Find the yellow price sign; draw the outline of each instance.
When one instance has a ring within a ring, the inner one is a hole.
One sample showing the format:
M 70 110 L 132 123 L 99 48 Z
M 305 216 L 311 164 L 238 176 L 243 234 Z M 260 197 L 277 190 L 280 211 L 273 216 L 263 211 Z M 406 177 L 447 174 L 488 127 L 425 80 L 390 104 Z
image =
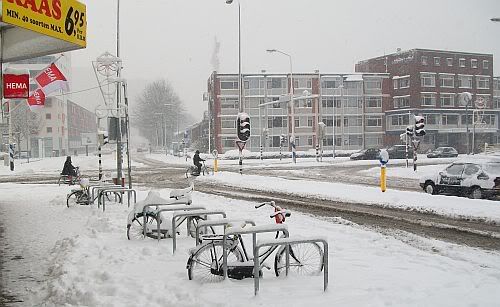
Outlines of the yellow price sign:
M 75 0 L 2 0 L 2 22 L 34 31 L 45 35 L 86 47 L 86 6 Z

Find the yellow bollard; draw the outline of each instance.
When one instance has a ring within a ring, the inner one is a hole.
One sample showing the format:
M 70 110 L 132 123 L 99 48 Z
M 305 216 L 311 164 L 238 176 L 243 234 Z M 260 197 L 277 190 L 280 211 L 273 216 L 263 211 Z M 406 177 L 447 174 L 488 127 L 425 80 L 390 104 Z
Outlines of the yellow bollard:
M 381 165 L 380 185 L 381 191 L 384 192 L 386 191 L 386 167 L 385 165 Z
M 216 158 L 214 161 L 214 173 L 218 171 L 218 161 Z

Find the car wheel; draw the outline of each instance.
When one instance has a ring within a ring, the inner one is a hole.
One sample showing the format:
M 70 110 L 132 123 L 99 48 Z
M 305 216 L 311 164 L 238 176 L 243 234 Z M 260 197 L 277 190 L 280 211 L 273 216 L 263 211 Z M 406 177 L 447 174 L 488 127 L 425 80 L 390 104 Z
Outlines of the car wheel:
M 433 182 L 426 182 L 424 186 L 424 191 L 429 194 L 433 195 L 437 194 L 437 189 Z
M 483 193 L 481 188 L 476 186 L 477 187 L 473 187 L 470 193 L 470 198 L 475 199 L 479 199 L 483 198 Z

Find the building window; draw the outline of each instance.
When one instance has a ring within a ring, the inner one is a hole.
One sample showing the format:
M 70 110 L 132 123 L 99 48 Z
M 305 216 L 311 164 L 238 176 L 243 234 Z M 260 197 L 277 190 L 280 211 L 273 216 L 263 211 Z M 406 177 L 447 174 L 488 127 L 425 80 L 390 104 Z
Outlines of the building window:
M 286 127 L 287 125 L 287 121 L 285 117 L 277 116 L 276 117 L 272 117 L 268 119 L 268 126 L 269 128 L 280 127 Z
M 402 78 L 399 80 L 400 86 L 400 88 L 409 88 L 410 84 L 410 78 L 408 77 L 404 78 Z
M 299 108 L 312 108 L 312 99 L 302 99 L 304 100 L 299 100 L 294 103 L 295 106 Z
M 424 106 L 435 106 L 436 104 L 436 94 L 434 93 L 421 93 L 421 105 Z
M 405 96 L 401 97 L 394 97 L 393 100 L 394 104 L 394 108 L 402 108 L 409 107 L 410 105 L 410 97 L 408 96 Z
M 382 116 L 368 116 L 366 120 L 366 126 L 369 127 L 382 127 Z
M 489 69 L 489 61 L 487 60 L 483 60 L 483 69 Z
M 51 113 L 46 113 L 46 114 L 45 118 L 50 120 L 51 118 Z
M 442 116 L 441 124 L 445 126 L 457 126 L 459 117 L 458 115 L 444 114 Z
M 221 119 L 221 128 L 236 128 L 235 120 L 233 119 Z
M 459 66 L 462 67 L 466 67 L 466 60 L 464 58 L 460 58 L 459 61 Z
M 477 59 L 471 59 L 471 68 L 477 68 Z
M 48 100 L 46 100 L 45 105 L 45 107 L 51 107 L 52 105 L 52 101 Z
M 333 97 L 322 97 L 322 108 L 333 108 L 333 104 L 334 100 Z
M 447 66 L 453 66 L 453 58 L 447 58 L 446 62 L 447 60 Z
M 326 117 L 322 117 L 322 121 L 327 127 L 331 127 L 333 125 L 333 121 L 332 116 L 324 116 Z
M 339 82 L 332 80 L 326 80 L 328 81 L 323 81 L 322 84 L 322 88 L 331 89 L 337 88 L 338 87 L 337 83 Z
M 313 137 L 312 136 L 308 136 L 307 138 L 307 142 L 309 146 L 312 146 L 313 144 Z
M 236 89 L 238 89 L 238 81 L 221 81 L 220 84 L 221 90 Z
M 396 115 L 390 116 L 390 121 L 392 126 L 399 126 L 408 125 L 409 121 L 409 118 L 407 114 L 403 115 Z
M 344 117 L 344 127 L 361 127 L 363 123 L 362 121 L 362 117 L 360 116 L 348 116 Z
M 436 66 L 440 66 L 440 58 L 438 57 L 434 57 L 434 65 Z
M 48 133 L 52 133 L 52 127 L 46 127 L 46 132 Z
M 428 125 L 437 125 L 439 122 L 439 114 L 423 114 L 423 115 L 425 119 L 425 123 Z
M 500 109 L 500 97 L 495 97 L 493 100 L 493 108 L 496 109 Z
M 454 105 L 454 94 L 442 94 L 444 93 L 440 94 L 440 103 L 442 107 L 453 107 Z
M 490 88 L 489 81 L 489 77 L 481 77 L 477 76 L 476 78 L 477 84 L 476 83 L 477 89 L 488 89 Z
M 428 65 L 427 56 L 422 56 L 421 59 L 421 64 L 424 65 Z
M 222 98 L 221 101 L 221 109 L 238 109 L 239 107 L 239 105 L 238 100 L 225 98 Z
M 424 87 L 435 87 L 435 75 L 433 74 L 421 74 L 421 86 Z
M 295 127 L 300 127 L 300 122 L 299 118 L 295 118 L 294 121 Z
M 283 88 L 283 83 L 281 78 L 271 78 L 271 79 L 267 81 L 267 87 L 268 89 Z
M 378 89 L 382 89 L 382 84 L 381 80 L 367 80 L 366 79 L 365 84 L 366 89 L 373 89 L 371 90 Z
M 393 82 L 393 87 L 394 89 L 398 89 L 398 79 L 394 79 Z
M 446 75 L 442 74 L 438 77 L 440 78 L 440 87 L 450 88 L 454 88 L 454 75 Z
M 382 106 L 382 97 L 367 97 L 366 100 L 366 107 L 369 108 L 381 108 Z
M 307 120 L 307 125 L 308 127 L 312 127 L 313 125 L 313 119 L 312 117 L 308 117 Z
M 458 87 L 461 88 L 472 88 L 472 76 L 460 75 L 458 75 Z

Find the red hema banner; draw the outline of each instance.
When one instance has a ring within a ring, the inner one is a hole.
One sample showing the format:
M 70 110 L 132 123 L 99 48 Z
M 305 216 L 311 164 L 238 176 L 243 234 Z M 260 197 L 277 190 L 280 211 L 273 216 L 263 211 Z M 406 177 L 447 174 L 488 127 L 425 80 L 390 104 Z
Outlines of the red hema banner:
M 29 71 L 26 69 L 16 69 L 8 68 L 4 71 L 3 78 L 4 98 L 10 99 L 23 98 L 28 98 L 29 94 Z
M 38 74 L 35 78 L 36 81 L 42 89 L 46 95 L 54 91 L 62 89 L 67 90 L 67 80 L 63 74 L 56 65 L 57 64 L 53 63 Z
M 28 99 L 28 104 L 30 108 L 43 107 L 45 103 L 45 96 L 44 92 L 40 89 L 37 89 L 36 91 L 32 93 L 32 94 Z

